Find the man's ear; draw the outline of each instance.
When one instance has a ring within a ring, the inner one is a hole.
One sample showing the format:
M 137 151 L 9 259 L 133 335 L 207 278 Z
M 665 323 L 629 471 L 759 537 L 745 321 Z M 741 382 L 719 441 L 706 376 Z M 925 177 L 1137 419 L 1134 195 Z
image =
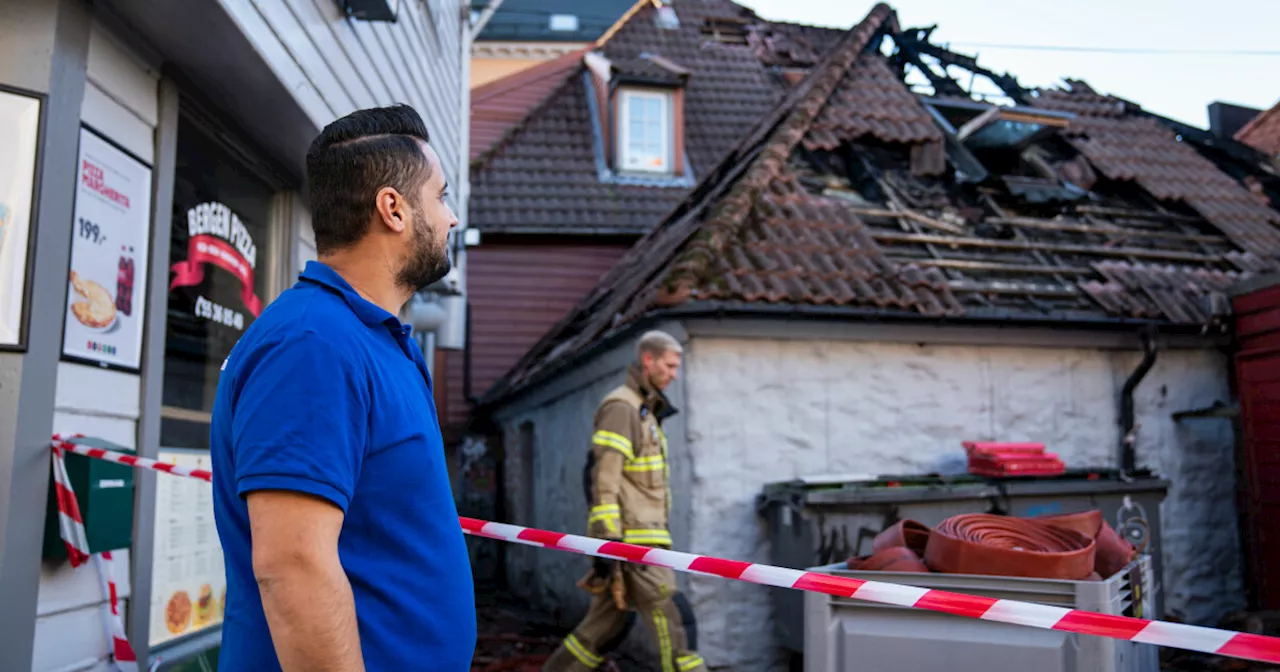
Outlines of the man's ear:
M 406 200 L 400 192 L 392 187 L 384 187 L 378 191 L 376 198 L 376 206 L 380 219 L 385 226 L 397 233 L 403 232 L 407 225 Z

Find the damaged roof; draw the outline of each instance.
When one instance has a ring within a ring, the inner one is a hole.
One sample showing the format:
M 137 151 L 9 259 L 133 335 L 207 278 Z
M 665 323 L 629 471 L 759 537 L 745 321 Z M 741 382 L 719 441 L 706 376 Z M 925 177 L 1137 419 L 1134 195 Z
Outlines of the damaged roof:
M 692 180 L 639 184 L 602 180 L 601 141 L 593 124 L 587 82 L 588 72 L 580 57 L 565 69 L 548 68 L 541 82 L 555 81 L 555 88 L 541 98 L 521 120 L 503 126 L 499 136 L 485 135 L 473 156 L 469 210 L 471 225 L 486 232 L 638 235 L 648 231 L 688 194 L 693 184 L 776 104 L 789 85 L 775 70 L 774 63 L 785 61 L 794 68 L 806 68 L 845 31 L 764 21 L 749 10 L 726 0 L 675 0 L 669 4 L 679 17 L 679 27 L 668 31 L 655 23 L 656 6 L 647 0 L 636 4 L 604 38 L 597 51 L 621 74 L 685 83 L 685 143 Z M 490 110 L 480 110 L 481 117 L 494 116 Z
M 549 374 L 601 339 L 661 312 L 718 314 L 786 311 L 906 319 L 1063 324 L 1160 324 L 1199 329 L 1221 317 L 1223 289 L 1255 273 L 1280 268 L 1280 217 L 1268 195 L 1252 191 L 1200 153 L 1202 148 L 1132 103 L 1096 92 L 1080 81 L 1055 90 L 1024 90 L 1009 76 L 982 71 L 1004 86 L 1016 105 L 994 105 L 970 95 L 958 96 L 959 85 L 934 70 L 931 91 L 912 91 L 904 81 L 919 54 L 942 51 L 913 38 L 928 31 L 901 31 L 893 9 L 882 3 L 840 39 L 791 91 L 647 236 L 485 396 L 490 404 Z M 1257 158 L 1246 148 L 1232 146 L 1233 155 Z

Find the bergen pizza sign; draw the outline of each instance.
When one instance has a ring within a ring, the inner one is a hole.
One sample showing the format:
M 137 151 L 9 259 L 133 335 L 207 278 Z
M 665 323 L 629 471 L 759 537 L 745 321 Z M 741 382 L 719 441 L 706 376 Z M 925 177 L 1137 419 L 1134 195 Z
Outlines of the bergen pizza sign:
M 189 209 L 187 213 L 188 231 L 189 235 L 187 259 L 172 265 L 171 270 L 175 275 L 170 285 L 171 291 L 180 287 L 198 286 L 204 281 L 206 265 L 212 265 L 231 273 L 240 283 L 240 298 L 244 308 L 256 318 L 261 313 L 262 303 L 254 289 L 257 248 L 250 233 L 238 216 L 226 205 L 216 202 L 206 202 Z

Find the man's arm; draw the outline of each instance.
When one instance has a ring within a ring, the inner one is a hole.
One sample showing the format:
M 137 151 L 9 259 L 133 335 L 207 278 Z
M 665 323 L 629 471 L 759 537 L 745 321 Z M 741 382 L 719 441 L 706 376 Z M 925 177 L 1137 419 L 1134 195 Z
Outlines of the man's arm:
M 256 351 L 243 364 L 232 411 L 233 460 L 237 494 L 244 498 L 249 512 L 253 569 L 279 663 L 286 672 L 363 671 L 362 654 L 351 587 L 337 554 L 340 532 L 362 468 L 371 406 L 364 370 L 351 354 L 313 331 L 292 334 L 280 342 Z
M 270 632 L 283 671 L 363 672 L 364 668 L 351 587 L 339 560 L 338 539 L 344 516 L 342 510 L 326 500 L 293 491 L 257 490 L 246 496 L 252 539 L 252 563 Z
M 594 456 L 592 479 L 591 508 L 589 514 L 589 534 L 594 537 L 615 540 L 622 539 L 621 512 L 618 499 L 625 461 L 634 457 L 632 419 L 632 409 L 622 402 L 615 401 L 608 404 L 597 414 L 592 440 L 591 450 Z

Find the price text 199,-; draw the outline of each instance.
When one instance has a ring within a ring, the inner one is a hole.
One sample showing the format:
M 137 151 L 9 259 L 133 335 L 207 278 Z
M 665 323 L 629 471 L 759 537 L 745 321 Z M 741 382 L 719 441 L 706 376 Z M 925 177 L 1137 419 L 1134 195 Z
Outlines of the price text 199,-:
M 101 233 L 99 225 L 84 218 L 78 218 L 78 235 L 83 238 L 95 244 L 100 244 L 106 241 L 106 236 Z

